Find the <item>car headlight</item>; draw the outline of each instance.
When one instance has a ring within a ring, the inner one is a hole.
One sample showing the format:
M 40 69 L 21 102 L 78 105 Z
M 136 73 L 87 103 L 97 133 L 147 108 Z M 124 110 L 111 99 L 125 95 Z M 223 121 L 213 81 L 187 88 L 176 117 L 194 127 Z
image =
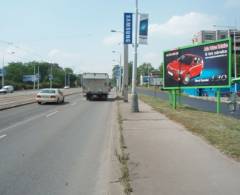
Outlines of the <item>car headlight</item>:
M 177 70 L 177 74 L 183 74 L 184 72 L 184 70 Z

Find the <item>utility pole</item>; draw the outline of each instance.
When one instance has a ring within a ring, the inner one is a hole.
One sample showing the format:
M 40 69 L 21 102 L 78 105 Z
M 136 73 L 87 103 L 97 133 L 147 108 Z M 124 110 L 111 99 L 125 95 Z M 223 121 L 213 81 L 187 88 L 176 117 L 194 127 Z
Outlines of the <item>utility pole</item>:
M 138 97 L 136 91 L 137 69 L 137 56 L 138 40 L 138 36 L 137 38 L 138 32 L 138 14 L 139 16 L 138 9 L 138 0 L 136 0 L 136 11 L 135 18 L 136 16 L 135 21 L 135 35 L 134 52 L 134 62 L 132 76 L 132 112 L 139 112 L 138 101 Z
M 53 77 L 52 73 L 53 67 L 52 66 L 53 66 L 51 62 L 51 71 L 50 82 L 50 88 L 52 88 L 52 81 Z

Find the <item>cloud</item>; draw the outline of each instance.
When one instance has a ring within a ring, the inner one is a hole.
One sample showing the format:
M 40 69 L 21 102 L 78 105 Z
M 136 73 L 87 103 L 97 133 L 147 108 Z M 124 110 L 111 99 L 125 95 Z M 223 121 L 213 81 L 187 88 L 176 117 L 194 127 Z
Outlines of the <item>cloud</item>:
M 75 52 L 69 52 L 57 48 L 51 49 L 48 53 L 48 58 L 50 62 L 54 62 L 59 64 L 62 67 L 69 67 L 73 69 L 75 73 L 92 72 L 102 72 L 106 71 L 107 72 L 109 71 L 109 67 L 104 67 L 99 64 L 99 59 L 94 59 L 96 58 L 89 59 L 89 56 L 85 54 L 87 53 Z M 100 63 L 103 64 L 105 63 Z
M 74 52 L 67 52 L 59 49 L 53 48 L 55 49 L 51 49 L 48 53 L 48 58 L 50 62 L 55 62 L 59 64 L 60 66 L 64 67 L 68 67 L 72 68 L 75 72 L 81 72 L 86 68 L 85 65 L 86 64 L 84 59 L 82 55 L 80 53 Z
M 103 39 L 103 44 L 106 45 L 114 45 L 119 43 L 122 42 L 122 34 L 120 33 L 113 33 L 112 35 L 108 36 Z
M 145 53 L 142 57 L 142 61 L 149 63 L 150 63 L 154 66 L 158 66 L 159 64 L 160 59 L 160 55 L 158 53 L 152 52 L 149 52 Z
M 238 0 L 225 0 L 225 5 L 228 7 L 240 7 L 240 1 Z
M 149 28 L 150 36 L 152 35 L 171 36 L 175 36 L 179 35 L 184 36 L 191 36 L 195 33 L 201 30 L 206 29 L 212 28 L 212 25 L 215 24 L 216 18 L 212 16 L 206 14 L 194 12 L 191 12 L 181 16 L 173 16 L 166 22 L 162 24 L 150 24 Z

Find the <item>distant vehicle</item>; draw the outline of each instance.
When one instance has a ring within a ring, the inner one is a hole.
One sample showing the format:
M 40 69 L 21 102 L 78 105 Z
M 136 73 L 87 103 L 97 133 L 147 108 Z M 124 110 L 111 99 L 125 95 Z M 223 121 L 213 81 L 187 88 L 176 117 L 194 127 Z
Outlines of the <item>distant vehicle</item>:
M 110 89 L 109 81 L 109 77 L 107 73 L 84 73 L 82 76 L 82 80 L 83 92 L 86 97 L 87 100 L 92 100 L 96 98 L 100 99 L 107 100 Z
M 47 89 L 43 89 L 37 94 L 36 99 L 36 100 L 38 104 L 49 103 L 64 103 L 64 96 L 61 90 L 59 89 L 45 88 Z
M 196 55 L 190 54 L 185 54 L 181 56 L 178 59 L 171 62 L 167 65 L 167 70 L 168 76 L 172 77 L 175 81 L 181 82 L 185 85 L 186 85 L 191 81 L 189 80 L 195 77 L 200 76 L 203 70 L 204 66 L 204 62 L 202 58 L 202 57 Z
M 7 93 L 13 93 L 14 91 L 14 87 L 11 85 L 8 85 L 4 86 L 2 87 L 4 88 L 0 89 L 0 93 L 6 94 Z
M 69 89 L 71 87 L 67 86 L 64 86 L 64 89 Z

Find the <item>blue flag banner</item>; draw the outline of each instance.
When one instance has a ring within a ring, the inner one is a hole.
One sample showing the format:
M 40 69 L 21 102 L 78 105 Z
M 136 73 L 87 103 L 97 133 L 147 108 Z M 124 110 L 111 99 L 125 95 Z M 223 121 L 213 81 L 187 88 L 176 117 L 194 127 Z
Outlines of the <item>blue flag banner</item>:
M 139 32 L 139 44 L 147 44 L 148 34 L 148 19 L 149 15 L 147 14 L 140 14 Z
M 124 44 L 132 44 L 132 32 L 133 14 L 131 13 L 124 13 Z

